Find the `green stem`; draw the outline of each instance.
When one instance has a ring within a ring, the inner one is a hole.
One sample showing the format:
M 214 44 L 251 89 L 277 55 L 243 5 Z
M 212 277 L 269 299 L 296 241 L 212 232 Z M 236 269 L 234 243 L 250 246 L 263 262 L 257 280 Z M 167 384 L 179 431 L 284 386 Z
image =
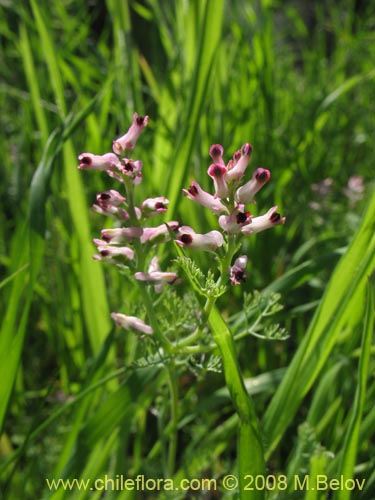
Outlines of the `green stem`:
M 258 421 L 253 406 L 252 400 L 247 392 L 241 372 L 239 367 L 235 350 L 235 346 L 232 334 L 217 309 L 213 307 L 209 320 L 210 327 L 222 357 L 225 379 L 236 411 L 239 417 L 238 453 L 240 500 L 264 500 L 264 491 L 252 491 L 244 490 L 248 476 L 265 475 L 265 464 L 264 455 L 260 431 Z

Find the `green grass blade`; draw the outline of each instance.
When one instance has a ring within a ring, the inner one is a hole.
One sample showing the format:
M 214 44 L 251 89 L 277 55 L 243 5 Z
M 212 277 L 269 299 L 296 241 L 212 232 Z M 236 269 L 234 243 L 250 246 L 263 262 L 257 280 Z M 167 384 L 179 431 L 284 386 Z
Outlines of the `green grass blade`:
M 371 199 L 361 225 L 348 250 L 341 259 L 328 285 L 320 306 L 315 315 L 305 338 L 300 346 L 289 367 L 285 377 L 269 406 L 264 417 L 264 429 L 269 440 L 268 455 L 274 449 L 294 416 L 303 398 L 314 382 L 322 369 L 344 325 L 351 327 L 353 320 L 352 310 L 359 311 L 364 303 L 365 285 L 367 277 L 371 273 L 375 263 L 375 192 Z
M 372 339 L 374 328 L 374 308 L 375 304 L 374 297 L 374 276 L 368 281 L 367 292 L 366 309 L 362 339 L 361 351 L 361 355 L 358 368 L 358 382 L 353 406 L 351 419 L 346 431 L 341 460 L 339 473 L 348 478 L 353 478 L 360 435 L 360 430 L 366 395 L 366 387 L 369 371 L 369 365 Z M 351 497 L 351 490 L 344 488 L 337 491 L 337 500 L 349 500 Z

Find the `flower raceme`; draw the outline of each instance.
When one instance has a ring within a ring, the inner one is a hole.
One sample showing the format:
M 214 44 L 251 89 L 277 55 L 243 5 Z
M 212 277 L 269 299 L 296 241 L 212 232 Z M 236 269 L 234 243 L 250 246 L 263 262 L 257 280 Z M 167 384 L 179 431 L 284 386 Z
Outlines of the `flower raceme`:
M 264 230 L 285 222 L 286 218 L 281 216 L 277 211 L 277 206 L 272 207 L 266 214 L 254 218 L 246 208 L 246 204 L 254 203 L 254 197 L 266 183 L 270 180 L 271 174 L 269 170 L 264 168 L 256 168 L 249 180 L 245 180 L 246 172 L 251 159 L 253 148 L 250 143 L 245 143 L 240 150 L 236 150 L 229 162 L 225 165 L 223 145 L 213 144 L 210 148 L 209 153 L 214 163 L 209 166 L 207 172 L 213 181 L 214 195 L 204 191 L 197 182 L 193 181 L 188 189 L 183 189 L 183 194 L 188 198 L 209 209 L 217 216 L 222 232 L 212 231 L 203 235 L 195 233 L 192 228 L 184 226 L 179 229 L 176 243 L 183 247 L 197 248 L 208 251 L 215 251 L 223 246 L 228 250 L 229 241 L 232 241 L 232 248 L 238 250 L 241 238 Z M 242 283 L 246 276 L 247 256 L 241 256 L 236 259 L 234 263 L 227 271 L 230 281 L 233 285 Z

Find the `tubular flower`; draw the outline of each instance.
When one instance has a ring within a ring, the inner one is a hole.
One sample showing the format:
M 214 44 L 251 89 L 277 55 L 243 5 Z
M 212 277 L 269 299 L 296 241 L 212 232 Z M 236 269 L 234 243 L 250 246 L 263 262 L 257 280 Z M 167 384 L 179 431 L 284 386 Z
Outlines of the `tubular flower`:
M 163 289 L 165 283 L 172 284 L 176 282 L 177 278 L 177 274 L 172 272 L 161 272 L 158 256 L 154 256 L 151 260 L 148 267 L 148 273 L 136 273 L 135 275 L 136 279 L 150 283 L 154 283 L 154 288 L 157 293 L 160 293 Z
M 95 211 L 100 214 L 104 215 L 116 220 L 120 220 L 124 221 L 129 219 L 130 217 L 128 213 L 125 209 L 111 205 L 105 206 L 95 205 L 95 203 L 92 207 L 94 211 Z
M 246 269 L 247 261 L 248 260 L 246 255 L 244 255 L 237 258 L 233 266 L 231 267 L 229 272 L 230 276 L 230 280 L 232 285 L 239 285 L 245 281 L 247 277 Z
M 80 162 L 78 166 L 79 169 L 94 170 L 110 171 L 114 171 L 119 161 L 117 156 L 112 153 L 107 153 L 103 155 L 95 155 L 91 153 L 83 153 L 78 156 L 78 159 Z
M 161 284 L 165 283 L 172 284 L 177 280 L 177 274 L 174 272 L 169 272 L 155 271 L 150 273 L 146 273 L 138 272 L 134 275 L 136 279 L 146 282 L 156 284 Z
M 248 235 L 262 231 L 272 227 L 279 224 L 284 224 L 286 219 L 285 217 L 281 217 L 280 214 L 276 211 L 278 207 L 274 206 L 264 215 L 253 218 L 250 224 L 244 226 L 241 231 L 245 234 Z
M 251 203 L 256 193 L 270 180 L 271 174 L 269 170 L 262 168 L 258 168 L 253 172 L 252 179 L 242 186 L 237 190 L 235 196 L 235 200 L 239 203 Z
M 212 195 L 203 190 L 197 182 L 193 181 L 188 189 L 183 189 L 182 191 L 185 196 L 192 200 L 209 209 L 214 213 L 217 214 L 225 212 L 228 213 L 228 210 L 218 197 L 217 199 Z
M 230 234 L 235 234 L 240 232 L 242 227 L 250 223 L 251 219 L 250 211 L 244 211 L 244 205 L 241 204 L 236 206 L 229 216 L 221 215 L 218 220 L 219 224 L 223 230 Z
M 169 204 L 169 200 L 167 198 L 163 197 L 158 197 L 154 198 L 149 198 L 144 201 L 141 206 L 142 213 L 147 216 L 151 216 L 166 212 L 167 210 L 167 205 Z
M 120 244 L 126 242 L 135 238 L 138 238 L 142 236 L 143 230 L 141 227 L 130 227 L 128 228 L 126 227 L 124 228 L 105 229 L 101 231 L 101 236 L 104 241 L 111 244 Z
M 219 163 L 214 163 L 209 167 L 207 172 L 209 176 L 213 179 L 215 188 L 215 196 L 221 198 L 226 198 L 228 195 L 228 187 L 226 182 L 225 177 L 227 170 L 225 166 Z
M 154 333 L 152 327 L 146 324 L 140 319 L 136 317 L 132 316 L 128 316 L 120 313 L 111 313 L 111 316 L 114 320 L 117 325 L 127 330 L 134 330 L 141 333 L 148 334 Z
M 118 191 L 114 190 L 108 190 L 97 194 L 97 198 L 96 196 L 98 202 L 101 207 L 106 207 L 110 205 L 114 206 L 118 206 L 126 201 L 126 198 L 121 195 Z
M 169 231 L 176 231 L 179 225 L 179 221 L 170 221 L 172 222 L 165 223 L 156 227 L 143 228 L 143 233 L 141 237 L 141 243 L 151 242 L 156 243 L 165 242 L 170 240 L 170 235 Z
M 219 144 L 212 144 L 210 148 L 209 153 L 214 163 L 218 163 L 224 165 L 225 165 L 223 158 L 224 150 L 223 146 Z
M 222 234 L 218 231 L 214 230 L 204 234 L 200 234 L 196 233 L 191 227 L 187 226 L 183 226 L 179 228 L 178 237 L 175 241 L 179 246 L 184 247 L 195 248 L 207 251 L 215 251 L 219 247 L 223 245 L 224 241 Z
M 252 145 L 249 143 L 245 143 L 241 149 L 241 155 L 237 162 L 232 164 L 232 168 L 228 168 L 227 172 L 225 176 L 226 181 L 230 181 L 242 178 L 246 170 L 251 158 L 252 152 Z
M 97 248 L 99 253 L 99 254 L 93 256 L 94 260 L 102 261 L 106 262 L 115 263 L 117 264 L 121 259 L 130 260 L 134 260 L 134 252 L 131 248 L 125 247 L 115 247 L 108 245 L 99 244 Z
M 139 185 L 142 180 L 142 168 L 143 164 L 141 160 L 125 159 L 121 160 L 119 169 L 122 174 L 132 179 L 134 185 Z
M 113 143 L 113 150 L 115 154 L 121 155 L 125 149 L 133 149 L 142 131 L 146 126 L 149 120 L 148 116 L 143 117 L 138 115 L 136 112 L 133 116 L 133 121 L 131 126 L 125 135 L 117 139 Z

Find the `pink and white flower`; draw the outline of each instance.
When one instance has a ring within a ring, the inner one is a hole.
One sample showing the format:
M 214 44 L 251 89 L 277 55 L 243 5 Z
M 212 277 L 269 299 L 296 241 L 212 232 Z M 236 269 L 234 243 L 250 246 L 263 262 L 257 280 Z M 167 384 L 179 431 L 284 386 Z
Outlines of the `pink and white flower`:
M 114 320 L 117 325 L 127 330 L 134 330 L 141 333 L 148 334 L 152 334 L 153 330 L 151 326 L 146 324 L 144 321 L 137 317 L 132 316 L 128 316 L 124 314 L 118 313 L 111 313 L 111 316 Z
M 141 206 L 142 213 L 147 216 L 151 216 L 166 212 L 167 210 L 167 205 L 169 204 L 169 200 L 167 198 L 163 197 L 158 197 L 154 198 L 149 198 L 144 201 Z
M 102 261 L 106 262 L 115 263 L 117 264 L 120 260 L 134 260 L 134 252 L 131 248 L 127 247 L 116 247 L 104 244 L 99 244 L 97 248 L 99 253 L 93 256 L 94 260 Z
M 117 139 L 113 143 L 113 150 L 116 154 L 120 155 L 127 149 L 133 149 L 142 131 L 146 126 L 148 124 L 149 118 L 148 116 L 143 117 L 138 115 L 138 114 L 134 112 L 132 124 L 126 134 Z
M 272 227 L 279 224 L 284 224 L 286 220 L 286 217 L 281 217 L 277 210 L 278 206 L 273 206 L 266 214 L 253 218 L 250 224 L 244 226 L 241 231 L 247 235 L 254 234 Z
M 235 200 L 239 203 L 250 203 L 254 201 L 253 199 L 255 195 L 271 178 L 271 174 L 269 170 L 262 168 L 258 168 L 253 172 L 252 179 L 242 186 L 237 190 L 235 196 Z
M 112 189 L 97 194 L 96 198 L 100 206 L 105 207 L 109 206 L 110 205 L 114 206 L 118 206 L 126 201 L 126 198 L 121 195 L 118 191 Z
M 141 243 L 148 243 L 146 242 L 158 243 L 165 242 L 170 240 L 170 235 L 169 231 L 176 231 L 179 225 L 179 221 L 170 221 L 172 222 L 165 223 L 156 227 L 149 227 L 143 228 L 143 233 L 141 237 Z
M 83 153 L 78 156 L 80 162 L 78 166 L 79 169 L 92 170 L 110 171 L 114 171 L 119 161 L 118 157 L 112 153 L 107 153 L 103 155 L 95 155 L 91 153 Z
M 220 199 L 215 197 L 209 193 L 203 190 L 197 182 L 193 181 L 188 189 L 183 189 L 182 191 L 185 196 L 192 200 L 209 209 L 214 213 L 217 214 L 225 212 L 228 213 L 227 209 Z
M 106 242 L 110 244 L 119 244 L 127 242 L 135 238 L 141 237 L 143 233 L 143 228 L 136 226 L 135 227 L 123 228 L 103 229 L 101 232 L 101 238 Z
M 214 230 L 204 234 L 199 234 L 194 231 L 191 227 L 187 226 L 181 226 L 178 231 L 178 238 L 175 240 L 178 245 L 182 247 L 194 248 L 203 250 L 208 251 L 215 251 L 219 247 L 223 245 L 224 241 L 222 234 L 218 231 Z

